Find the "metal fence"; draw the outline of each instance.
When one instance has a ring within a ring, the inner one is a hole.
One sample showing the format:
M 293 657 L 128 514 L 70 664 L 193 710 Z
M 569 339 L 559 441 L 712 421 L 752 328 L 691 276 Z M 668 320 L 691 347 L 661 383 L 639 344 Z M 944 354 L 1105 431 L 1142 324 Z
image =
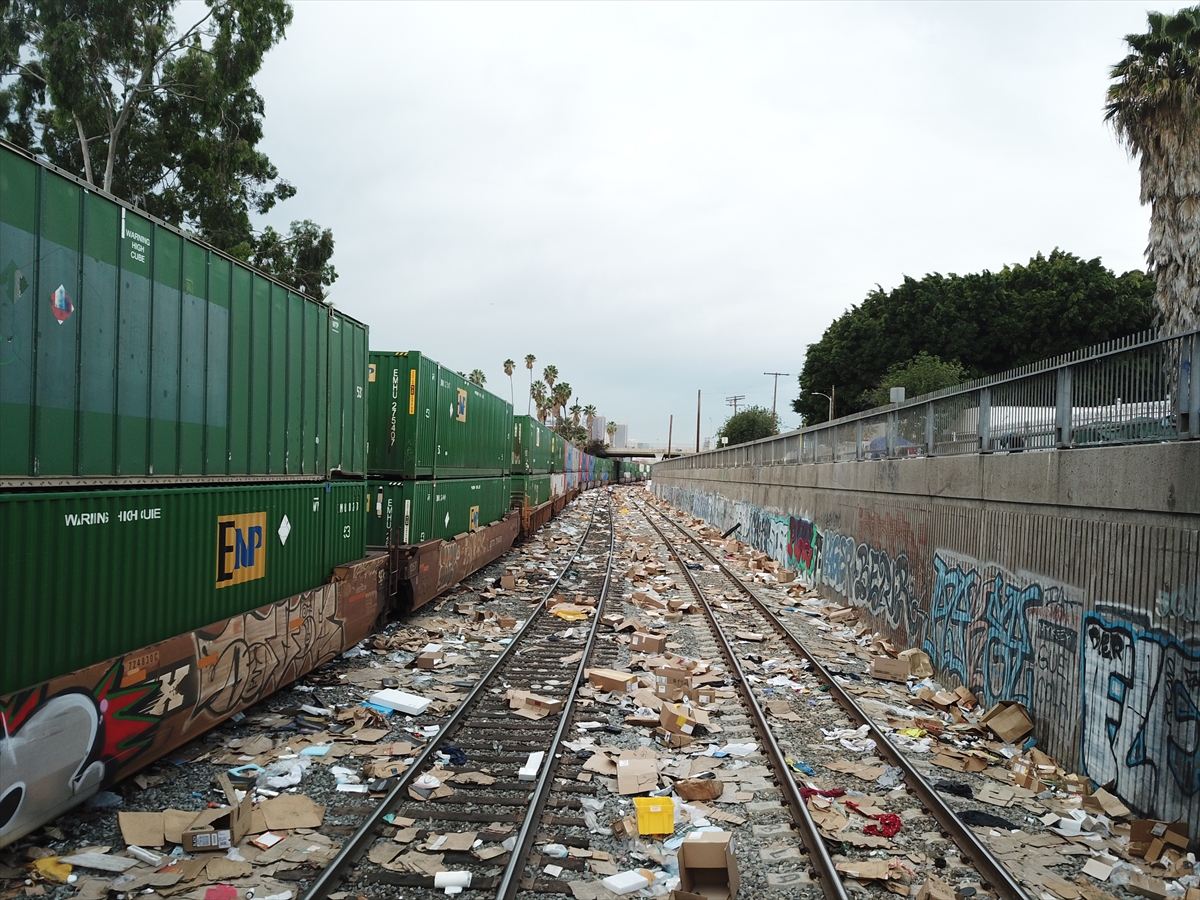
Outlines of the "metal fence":
M 658 462 L 654 470 L 797 464 L 984 453 L 1001 453 L 1196 439 L 1200 438 L 1200 330 L 1168 336 L 1148 331 L 893 404 L 753 442 Z

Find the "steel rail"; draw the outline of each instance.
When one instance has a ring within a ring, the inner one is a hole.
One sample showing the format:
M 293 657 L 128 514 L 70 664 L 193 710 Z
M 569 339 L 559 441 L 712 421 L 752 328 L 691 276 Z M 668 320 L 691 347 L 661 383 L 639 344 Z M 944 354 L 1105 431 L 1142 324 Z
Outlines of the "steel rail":
M 431 739 L 355 833 L 347 842 L 335 858 L 314 881 L 303 900 L 324 900 L 339 887 L 347 869 L 356 864 L 369 847 L 384 822 L 384 817 L 394 807 L 425 764 L 441 744 L 444 736 L 462 723 L 478 699 L 489 687 L 491 681 L 520 646 L 522 638 L 545 609 L 547 603 L 578 556 L 591 531 L 596 507 L 601 503 L 598 497 L 584 533 L 559 574 L 528 618 L 490 668 L 486 671 L 439 731 L 436 737 Z
M 642 512 L 648 523 L 659 535 L 676 561 L 693 591 L 696 595 L 717 639 L 720 651 L 730 669 L 736 673 L 738 691 L 742 696 L 776 775 L 776 779 L 785 797 L 826 897 L 832 900 L 849 900 L 849 895 L 837 874 L 835 865 L 786 762 L 786 755 L 775 739 L 767 718 L 748 685 L 746 676 L 703 591 L 675 547 L 642 506 Z
M 881 755 L 903 771 L 906 784 L 964 854 L 967 862 L 977 869 L 986 884 L 996 890 L 1003 900 L 1031 900 L 1012 874 L 988 851 L 979 839 L 961 820 L 923 776 L 856 702 L 821 662 L 771 609 L 707 547 L 686 529 L 659 511 L 655 510 L 666 521 L 675 527 L 717 565 L 760 610 L 777 629 L 794 650 L 808 660 L 814 672 L 828 687 L 840 706 L 862 725 L 866 726 Z
M 515 846 L 496 893 L 497 900 L 512 900 L 519 889 L 523 871 L 536 837 L 536 829 L 549 798 L 554 777 L 559 767 L 559 760 L 554 753 L 573 719 L 579 689 L 596 642 L 599 621 L 610 589 L 615 545 L 615 530 L 612 500 L 609 496 L 609 549 L 604 581 L 598 599 L 592 628 L 583 651 L 581 662 L 570 688 L 567 702 L 547 752 L 547 759 L 534 789 L 534 798 L 518 833 Z

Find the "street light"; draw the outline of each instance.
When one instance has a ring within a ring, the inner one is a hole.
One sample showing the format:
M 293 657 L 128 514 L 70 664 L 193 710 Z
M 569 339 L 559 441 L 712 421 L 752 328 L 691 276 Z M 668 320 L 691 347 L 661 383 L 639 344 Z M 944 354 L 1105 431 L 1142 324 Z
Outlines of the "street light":
M 836 393 L 836 388 L 834 385 L 831 389 L 831 394 L 826 394 L 821 392 L 811 391 L 812 395 L 825 397 L 829 402 L 829 411 L 828 420 L 832 421 L 834 414 L 834 400 Z

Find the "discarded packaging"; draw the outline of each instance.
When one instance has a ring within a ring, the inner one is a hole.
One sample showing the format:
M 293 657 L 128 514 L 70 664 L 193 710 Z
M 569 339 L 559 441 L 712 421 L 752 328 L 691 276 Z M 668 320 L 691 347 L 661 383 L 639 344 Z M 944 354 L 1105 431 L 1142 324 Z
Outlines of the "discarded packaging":
M 431 700 L 415 695 L 393 689 L 384 689 L 370 696 L 369 702 L 374 705 L 382 707 L 413 716 L 423 714 L 431 704 Z
M 740 880 L 732 834 L 728 832 L 694 832 L 688 834 L 678 850 L 680 889 L 685 892 L 702 894 L 708 900 L 734 900 L 740 884 Z

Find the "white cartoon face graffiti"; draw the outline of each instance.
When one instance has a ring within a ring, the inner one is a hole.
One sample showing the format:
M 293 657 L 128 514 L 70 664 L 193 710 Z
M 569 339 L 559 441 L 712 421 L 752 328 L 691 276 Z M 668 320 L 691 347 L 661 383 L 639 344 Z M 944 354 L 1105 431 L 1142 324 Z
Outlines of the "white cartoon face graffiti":
M 96 793 L 103 779 L 105 765 L 99 761 L 88 763 L 99 731 L 98 711 L 94 700 L 89 694 L 72 692 L 58 695 L 45 702 L 12 734 L 0 716 L 0 818 L 0 846 L 9 843 Z

